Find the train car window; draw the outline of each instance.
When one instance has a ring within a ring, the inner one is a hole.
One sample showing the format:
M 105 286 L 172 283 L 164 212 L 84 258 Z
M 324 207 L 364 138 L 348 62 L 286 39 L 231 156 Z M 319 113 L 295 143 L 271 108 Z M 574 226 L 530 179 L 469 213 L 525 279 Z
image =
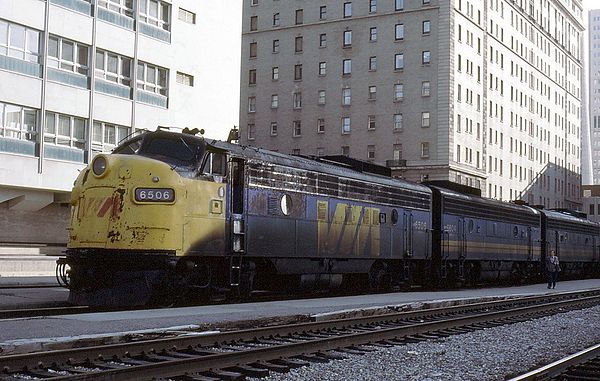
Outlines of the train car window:
M 391 220 L 393 225 L 397 225 L 399 218 L 398 212 L 395 208 L 394 210 L 393 208 L 391 216 Z
M 380 224 L 384 224 L 386 223 L 386 219 L 387 219 L 386 213 L 379 213 L 379 222 Z
M 209 154 L 205 161 L 201 173 L 209 175 L 216 175 L 225 177 L 227 170 L 227 158 L 225 154 L 219 153 L 213 153 L 215 152 Z

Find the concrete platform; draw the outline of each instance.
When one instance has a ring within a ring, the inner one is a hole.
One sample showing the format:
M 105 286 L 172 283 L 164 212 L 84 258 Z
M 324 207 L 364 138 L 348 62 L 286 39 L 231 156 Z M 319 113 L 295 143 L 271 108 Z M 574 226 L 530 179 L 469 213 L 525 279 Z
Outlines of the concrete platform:
M 82 335 L 124 335 L 133 331 L 146 330 L 163 330 L 167 327 L 198 326 L 213 329 L 218 328 L 220 324 L 261 319 L 290 320 L 294 317 L 377 307 L 405 305 L 411 303 L 424 303 L 443 300 L 447 301 L 469 299 L 486 299 L 519 295 L 535 295 L 556 292 L 600 288 L 600 279 L 560 282 L 555 290 L 548 290 L 545 284 L 468 290 L 457 290 L 434 292 L 409 292 L 382 294 L 269 302 L 162 309 L 120 312 L 85 314 L 38 318 L 19 319 L 0 321 L 0 352 L 9 353 L 15 346 L 39 343 L 42 348 L 42 343 L 71 338 Z
M 59 246 L 33 246 L 0 246 L 0 279 L 7 277 L 24 277 L 55 276 L 56 261 L 61 254 L 65 249 L 65 247 Z

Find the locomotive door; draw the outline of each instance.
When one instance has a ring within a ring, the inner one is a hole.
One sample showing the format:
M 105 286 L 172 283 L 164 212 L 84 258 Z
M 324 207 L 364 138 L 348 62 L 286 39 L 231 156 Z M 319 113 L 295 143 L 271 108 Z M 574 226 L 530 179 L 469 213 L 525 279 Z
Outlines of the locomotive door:
M 466 240 L 467 232 L 467 218 L 459 218 L 458 225 L 458 229 L 457 252 L 458 256 L 457 271 L 457 277 L 460 279 L 464 279 L 464 264 L 467 252 L 467 238 Z
M 530 261 L 533 259 L 533 244 L 532 229 L 533 228 L 529 227 L 527 229 L 528 240 L 527 249 L 527 260 Z
M 236 158 L 231 158 L 229 162 L 229 178 L 230 220 L 229 232 L 230 230 L 230 286 L 239 288 L 242 274 L 242 267 L 243 255 L 245 251 L 245 225 L 244 221 L 245 203 L 244 197 L 245 193 L 245 164 L 244 160 Z
M 404 238 L 404 257 L 413 257 L 413 239 L 414 235 L 413 226 L 414 217 L 412 213 L 408 212 L 409 213 L 405 212 L 403 216 Z

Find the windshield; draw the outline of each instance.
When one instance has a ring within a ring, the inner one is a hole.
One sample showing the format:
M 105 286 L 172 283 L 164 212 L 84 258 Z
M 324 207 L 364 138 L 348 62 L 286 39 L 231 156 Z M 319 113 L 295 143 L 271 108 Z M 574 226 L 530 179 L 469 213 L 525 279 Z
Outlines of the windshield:
M 113 153 L 118 154 L 130 154 L 143 156 L 162 161 L 172 166 L 176 170 L 182 174 L 195 171 L 199 168 L 205 151 L 205 145 L 203 141 L 195 137 L 177 134 L 151 134 L 136 137 L 135 139 L 126 142 L 114 150 Z

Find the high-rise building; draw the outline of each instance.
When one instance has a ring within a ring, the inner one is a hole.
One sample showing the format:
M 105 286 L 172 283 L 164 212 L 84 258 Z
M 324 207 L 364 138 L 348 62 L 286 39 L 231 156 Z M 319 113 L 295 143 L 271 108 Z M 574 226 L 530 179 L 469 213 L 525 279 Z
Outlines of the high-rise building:
M 588 109 L 590 125 L 590 133 L 592 164 L 592 172 L 593 180 L 591 184 L 600 184 L 600 9 L 596 9 L 589 12 L 588 17 L 589 75 L 588 82 L 589 96 Z
M 217 19 L 222 13 L 223 5 L 186 0 L 0 0 L 0 242 L 64 242 L 67 236 L 65 229 L 68 212 L 69 192 L 78 173 L 97 152 L 110 151 L 122 139 L 137 129 L 154 129 L 158 126 L 191 126 L 211 129 L 203 123 L 218 107 L 219 89 L 212 85 L 219 60 L 204 53 L 218 48 L 220 39 L 206 26 L 208 18 Z
M 346 155 L 391 167 L 394 174 L 411 180 L 448 180 L 480 188 L 485 196 L 502 200 L 520 200 L 549 207 L 581 208 L 580 162 L 582 57 L 582 5 L 580 0 L 527 1 L 523 0 L 417 0 L 311 1 L 245 0 L 243 9 L 242 74 L 240 113 L 241 142 L 289 153 L 308 155 Z

